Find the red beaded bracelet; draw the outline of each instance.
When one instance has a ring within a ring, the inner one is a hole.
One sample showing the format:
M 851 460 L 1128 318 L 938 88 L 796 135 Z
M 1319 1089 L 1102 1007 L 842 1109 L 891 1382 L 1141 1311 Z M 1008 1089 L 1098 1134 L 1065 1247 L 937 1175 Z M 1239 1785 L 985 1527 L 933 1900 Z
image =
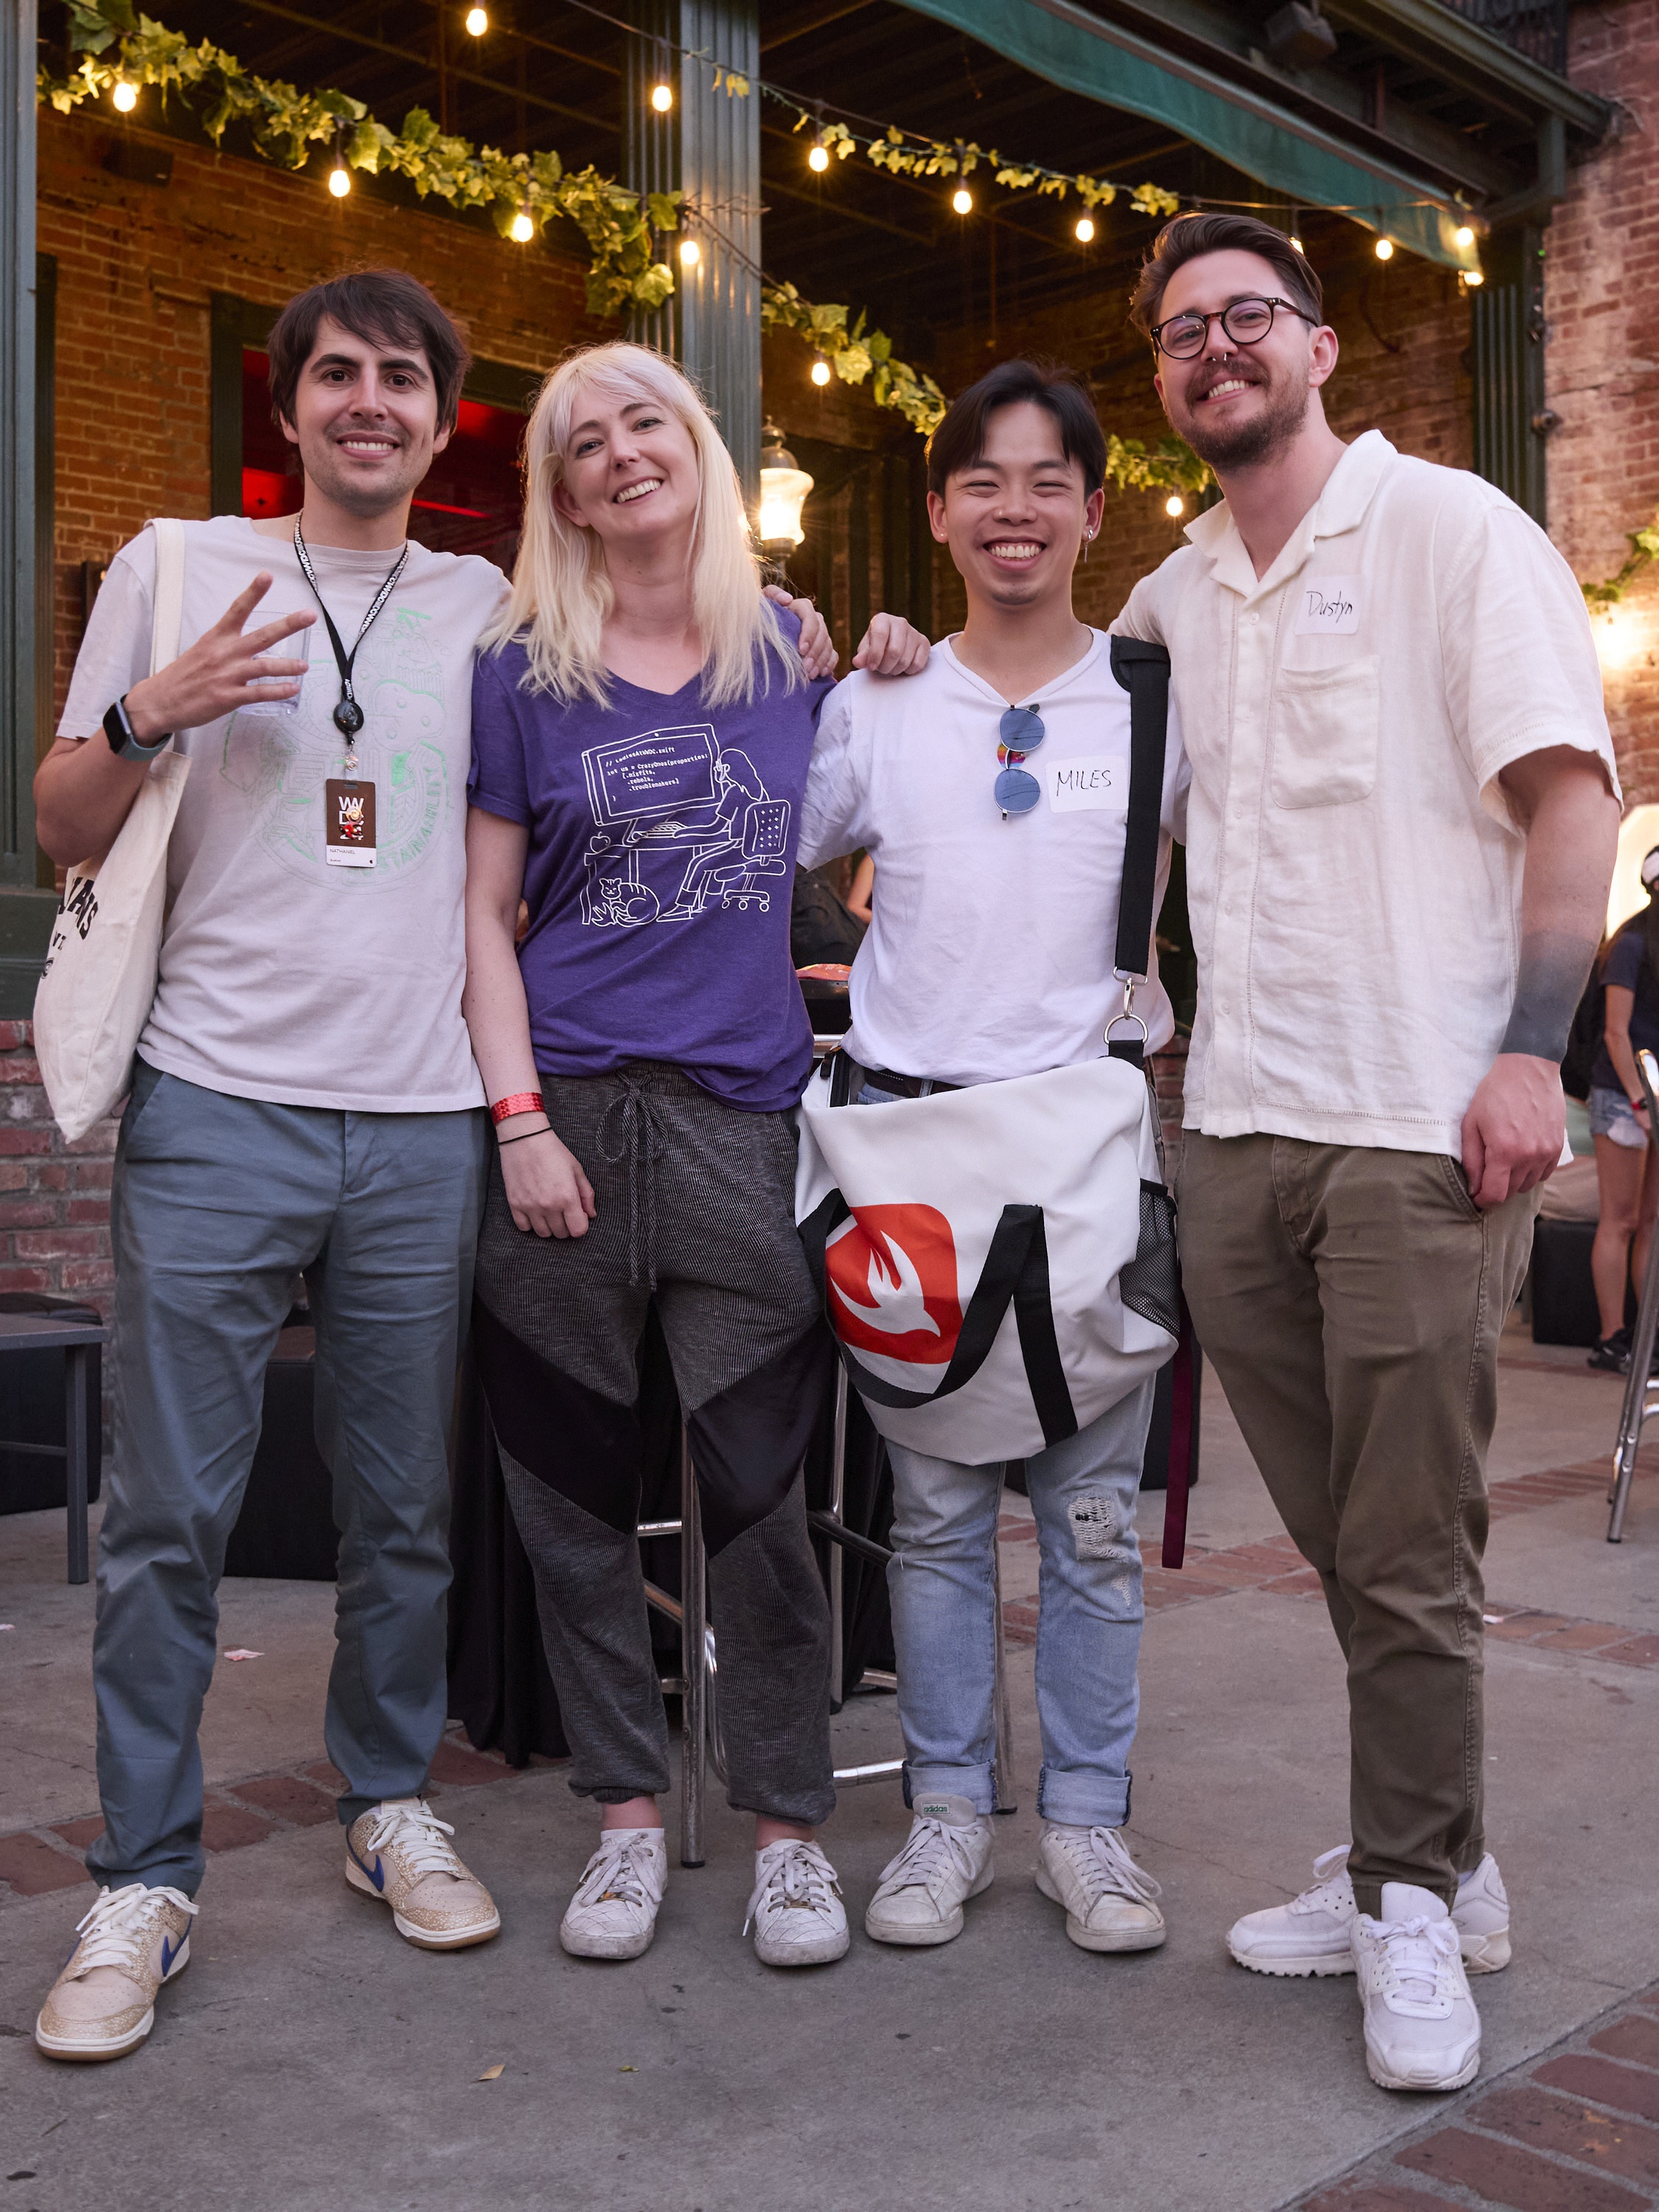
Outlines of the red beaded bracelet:
M 545 1111 L 543 1097 L 539 1091 L 509 1095 L 495 1102 L 490 1108 L 492 1121 L 497 1125 L 515 1115 L 532 1111 Z

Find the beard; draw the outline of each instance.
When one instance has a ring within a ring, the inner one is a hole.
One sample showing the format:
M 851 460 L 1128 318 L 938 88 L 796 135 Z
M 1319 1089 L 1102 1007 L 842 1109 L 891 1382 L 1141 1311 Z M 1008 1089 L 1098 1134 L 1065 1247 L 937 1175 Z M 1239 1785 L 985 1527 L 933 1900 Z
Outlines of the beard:
M 1272 460 L 1292 442 L 1305 422 L 1312 392 L 1304 366 L 1296 376 L 1271 378 L 1265 383 L 1266 404 L 1255 417 L 1231 425 L 1211 425 L 1206 419 L 1202 403 L 1185 410 L 1187 420 L 1175 426 L 1200 458 L 1218 471 L 1255 467 Z

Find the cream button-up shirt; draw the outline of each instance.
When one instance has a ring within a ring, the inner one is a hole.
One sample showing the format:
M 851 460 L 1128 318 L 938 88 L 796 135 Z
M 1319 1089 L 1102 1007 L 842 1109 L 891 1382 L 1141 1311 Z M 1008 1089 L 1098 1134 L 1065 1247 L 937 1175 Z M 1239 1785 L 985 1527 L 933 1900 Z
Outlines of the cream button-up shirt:
M 1166 644 L 1192 775 L 1188 817 L 1188 890 L 1200 988 L 1187 1075 L 1185 1126 L 1221 1137 L 1261 1131 L 1328 1143 L 1461 1154 L 1461 1121 L 1502 1039 L 1516 992 L 1524 840 L 1498 777 L 1529 751 L 1566 745 L 1596 754 L 1619 792 L 1590 625 L 1577 582 L 1543 532 L 1503 495 L 1475 476 L 1403 456 L 1374 430 L 1351 446 L 1271 569 L 1259 580 L 1225 503 L 1195 519 L 1183 546 L 1135 587 L 1115 630 Z

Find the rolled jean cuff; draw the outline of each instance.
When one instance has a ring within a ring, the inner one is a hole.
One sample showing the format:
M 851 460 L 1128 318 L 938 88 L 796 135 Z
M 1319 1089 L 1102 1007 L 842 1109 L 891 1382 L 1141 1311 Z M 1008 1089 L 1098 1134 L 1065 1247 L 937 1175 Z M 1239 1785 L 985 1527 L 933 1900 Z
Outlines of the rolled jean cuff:
M 949 1796 L 966 1799 L 980 1816 L 990 1816 L 997 1805 L 994 1765 L 921 1766 L 906 1760 L 902 1778 L 904 1799 L 907 1808 L 914 1811 L 919 1798 Z
M 1128 1820 L 1132 1788 L 1132 1775 L 1115 1777 L 1097 1771 L 1051 1769 L 1045 1765 L 1041 1771 L 1038 1785 L 1038 1812 L 1041 1818 L 1068 1826 L 1121 1827 Z

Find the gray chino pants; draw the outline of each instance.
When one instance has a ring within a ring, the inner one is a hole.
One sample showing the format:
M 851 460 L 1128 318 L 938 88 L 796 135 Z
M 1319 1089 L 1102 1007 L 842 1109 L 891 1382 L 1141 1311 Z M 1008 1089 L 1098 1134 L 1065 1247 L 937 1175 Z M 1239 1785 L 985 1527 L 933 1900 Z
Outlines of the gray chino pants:
M 304 1271 L 317 1329 L 317 1435 L 334 1477 L 334 1516 L 341 1532 L 335 1659 L 328 1687 L 325 1742 L 347 1783 L 338 1805 L 343 1823 L 381 1801 L 419 1793 L 445 1722 L 449 1426 L 463 1320 L 467 1314 L 487 1154 L 483 1112 L 374 1115 L 268 1103 L 217 1094 L 140 1063 L 118 1145 L 111 1214 L 116 1262 L 115 1451 L 100 1547 L 94 1665 L 104 1831 L 87 1856 L 94 1880 L 197 1890 L 203 1870 L 199 1717 L 216 1656 L 216 1589 L 259 1434 L 264 1367 L 288 1310 L 293 1276 Z

